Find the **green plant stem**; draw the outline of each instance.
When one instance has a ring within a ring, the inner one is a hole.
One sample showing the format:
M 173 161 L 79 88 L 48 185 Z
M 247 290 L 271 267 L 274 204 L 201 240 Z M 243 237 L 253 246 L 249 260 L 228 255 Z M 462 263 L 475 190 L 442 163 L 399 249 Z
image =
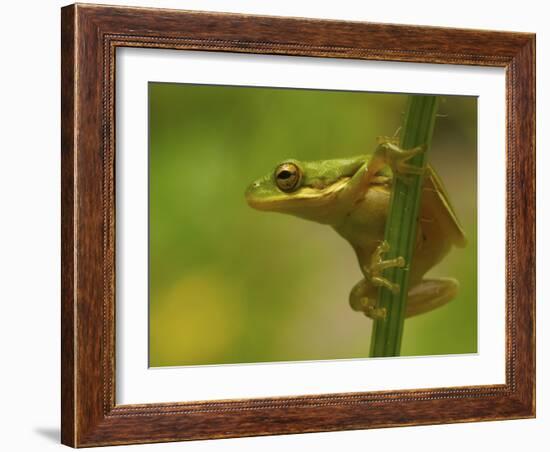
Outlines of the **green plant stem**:
M 370 357 L 378 357 L 399 356 L 404 325 L 408 288 L 409 273 L 417 231 L 418 215 L 422 193 L 423 175 L 394 175 L 388 215 L 385 232 L 385 240 L 390 244 L 390 249 L 383 259 L 391 259 L 402 255 L 407 265 L 403 268 L 389 268 L 384 271 L 384 277 L 400 286 L 399 294 L 394 294 L 383 286 L 379 289 L 378 306 L 386 309 L 386 319 L 375 320 L 372 335 Z M 426 156 L 431 144 L 438 103 L 437 96 L 411 95 L 408 99 L 407 107 L 399 145 L 403 149 L 410 149 L 420 146 L 426 146 L 426 151 L 408 161 L 412 165 L 421 168 L 426 167 Z

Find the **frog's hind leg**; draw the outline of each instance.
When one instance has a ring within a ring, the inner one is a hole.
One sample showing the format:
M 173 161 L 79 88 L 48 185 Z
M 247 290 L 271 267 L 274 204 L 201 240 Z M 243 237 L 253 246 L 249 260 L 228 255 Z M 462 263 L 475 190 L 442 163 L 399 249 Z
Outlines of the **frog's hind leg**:
M 349 300 L 353 310 L 363 312 L 368 317 L 375 319 L 385 319 L 387 314 L 386 308 L 378 307 L 377 299 L 378 291 L 378 287 L 385 287 L 396 295 L 401 290 L 399 285 L 391 282 L 381 274 L 384 269 L 396 267 L 401 268 L 405 266 L 405 262 L 403 257 L 399 257 L 391 259 L 384 259 L 383 255 L 389 251 L 389 245 L 387 241 L 384 241 L 378 245 L 371 257 L 370 265 L 363 267 L 365 278 L 355 285 L 352 289 Z
M 405 317 L 408 318 L 431 311 L 446 304 L 456 297 L 459 288 L 459 284 L 457 280 L 453 278 L 436 278 L 432 279 L 426 279 L 409 290 Z M 362 312 L 368 317 L 375 320 L 384 319 L 387 313 L 384 308 L 377 307 L 377 302 L 378 288 L 364 278 L 354 286 L 350 294 L 349 301 L 351 306 L 354 311 Z
M 459 284 L 457 280 L 453 278 L 439 278 L 437 279 L 425 279 L 420 283 L 409 290 L 406 311 L 406 318 L 425 313 L 444 305 L 456 297 L 459 288 Z

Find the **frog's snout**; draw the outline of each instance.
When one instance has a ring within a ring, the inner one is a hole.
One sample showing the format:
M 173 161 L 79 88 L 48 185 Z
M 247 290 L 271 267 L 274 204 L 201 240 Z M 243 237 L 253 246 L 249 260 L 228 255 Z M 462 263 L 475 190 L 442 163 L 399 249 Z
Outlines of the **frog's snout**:
M 274 207 L 274 198 L 269 182 L 269 178 L 263 178 L 255 181 L 248 186 L 245 192 L 245 198 L 249 206 L 257 210 L 272 211 Z
M 259 181 L 255 181 L 248 186 L 245 191 L 245 198 L 249 206 L 254 208 L 258 208 L 258 200 L 257 193 L 260 186 L 261 185 Z
M 259 181 L 255 181 L 248 186 L 245 191 L 245 195 L 248 199 L 251 195 L 252 197 L 259 187 L 260 187 L 260 183 Z
M 256 181 L 249 185 L 246 191 L 247 193 L 250 192 L 254 191 L 256 189 L 261 185 L 259 181 Z

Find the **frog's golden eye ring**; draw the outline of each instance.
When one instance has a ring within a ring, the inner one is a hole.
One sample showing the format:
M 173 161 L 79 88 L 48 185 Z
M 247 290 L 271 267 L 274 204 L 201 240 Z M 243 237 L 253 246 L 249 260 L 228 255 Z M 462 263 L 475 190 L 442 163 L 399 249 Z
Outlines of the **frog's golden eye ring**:
M 292 163 L 283 163 L 276 168 L 274 176 L 276 184 L 279 189 L 284 192 L 292 192 L 299 188 L 301 182 L 302 176 L 302 171 L 296 164 Z

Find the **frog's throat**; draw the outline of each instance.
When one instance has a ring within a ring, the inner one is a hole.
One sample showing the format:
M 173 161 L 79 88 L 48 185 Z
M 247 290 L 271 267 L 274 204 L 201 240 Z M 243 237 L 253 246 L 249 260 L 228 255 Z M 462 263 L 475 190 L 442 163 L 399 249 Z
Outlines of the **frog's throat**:
M 332 184 L 321 189 L 307 186 L 302 187 L 296 191 L 291 193 L 283 193 L 260 199 L 249 198 L 248 202 L 251 207 L 261 210 L 281 210 L 288 206 L 298 206 L 304 203 L 311 205 L 321 205 L 331 200 L 346 186 L 351 177 L 342 177 Z

